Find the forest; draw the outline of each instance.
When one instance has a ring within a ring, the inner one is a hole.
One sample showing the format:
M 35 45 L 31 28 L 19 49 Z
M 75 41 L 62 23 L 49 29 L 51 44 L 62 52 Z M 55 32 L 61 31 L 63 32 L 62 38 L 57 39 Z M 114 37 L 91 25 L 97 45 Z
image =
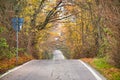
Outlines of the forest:
M 19 32 L 19 60 L 17 65 L 21 64 L 28 61 L 32 59 L 50 59 L 52 56 L 52 51 L 56 49 L 60 49 L 68 59 L 77 59 L 90 58 L 88 59 L 98 58 L 102 60 L 102 61 L 105 60 L 105 63 L 109 63 L 107 64 L 113 66 L 118 69 L 114 69 L 120 72 L 120 17 L 120 0 L 0 0 L 0 73 L 2 73 L 9 69 L 14 67 L 16 64 L 16 32 L 12 27 L 11 19 L 14 17 L 19 17 L 24 18 L 24 22 L 22 28 Z M 61 33 L 60 37 L 56 32 L 53 32 L 54 28 L 58 27 L 59 24 L 61 27 Z M 59 37 L 59 41 L 53 41 L 49 39 L 53 38 L 50 36 L 55 36 Z M 120 78 L 120 77 L 116 79 L 117 80 L 119 80 Z M 116 74 L 120 76 L 120 73 Z M 115 79 L 112 78 L 111 80 L 115 80 Z

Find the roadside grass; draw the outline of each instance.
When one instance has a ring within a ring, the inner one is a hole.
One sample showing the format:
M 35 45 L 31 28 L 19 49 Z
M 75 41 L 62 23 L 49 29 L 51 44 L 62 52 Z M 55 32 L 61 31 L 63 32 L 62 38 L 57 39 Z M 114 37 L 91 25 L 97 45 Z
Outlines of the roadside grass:
M 120 80 L 120 69 L 113 66 L 108 63 L 107 64 L 106 58 L 93 58 L 95 59 L 89 58 L 86 58 L 82 59 L 82 60 L 88 63 L 97 70 L 104 76 L 108 79 L 106 80 Z
M 0 75 L 1 75 L 10 69 L 11 69 L 26 62 L 34 58 L 30 57 L 32 56 L 24 55 L 23 57 L 23 55 L 19 57 L 19 60 L 17 64 L 16 63 L 16 58 L 15 57 L 10 59 L 6 59 L 0 60 Z

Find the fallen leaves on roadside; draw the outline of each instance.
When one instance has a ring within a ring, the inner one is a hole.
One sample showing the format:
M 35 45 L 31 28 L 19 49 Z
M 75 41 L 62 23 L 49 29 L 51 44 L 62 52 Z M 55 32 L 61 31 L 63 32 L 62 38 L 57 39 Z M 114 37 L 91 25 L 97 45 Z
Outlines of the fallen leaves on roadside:
M 15 57 L 10 59 L 6 59 L 0 60 L 0 74 L 1 74 L 12 68 L 14 68 L 16 66 L 26 62 L 32 59 L 32 57 L 30 56 L 20 56 L 19 59 L 18 64 L 16 64 L 16 58 Z

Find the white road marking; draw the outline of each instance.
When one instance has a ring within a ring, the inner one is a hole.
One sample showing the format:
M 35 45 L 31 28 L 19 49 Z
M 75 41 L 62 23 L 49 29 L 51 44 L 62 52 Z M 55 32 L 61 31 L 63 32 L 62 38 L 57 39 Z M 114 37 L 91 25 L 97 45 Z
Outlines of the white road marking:
M 0 76 L 0 79 L 5 76 L 14 71 L 19 69 L 24 66 L 28 64 L 32 61 L 34 60 L 31 60 L 31 61 L 24 63 L 24 64 L 12 69 L 7 71 L 7 72 Z
M 90 72 L 94 75 L 97 80 L 101 80 L 103 79 L 94 72 L 96 71 L 92 71 L 94 70 L 88 66 L 88 65 L 83 62 L 84 61 L 79 60 Z

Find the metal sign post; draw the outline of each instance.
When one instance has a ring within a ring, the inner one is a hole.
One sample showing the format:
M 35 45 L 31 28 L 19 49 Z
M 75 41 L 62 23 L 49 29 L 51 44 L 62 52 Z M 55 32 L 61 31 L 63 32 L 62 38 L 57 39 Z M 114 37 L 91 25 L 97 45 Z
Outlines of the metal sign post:
M 19 48 L 18 43 L 18 28 L 19 24 L 17 20 L 17 25 L 18 23 L 17 27 L 16 38 L 17 45 L 16 43 L 17 50 L 16 48 L 16 62 L 18 62 L 18 46 Z
M 24 19 L 23 18 L 15 17 L 16 18 L 12 18 L 12 23 L 13 27 L 12 25 L 13 28 L 16 32 L 16 48 L 17 46 L 16 51 L 16 61 L 18 64 L 18 55 L 19 57 L 18 52 L 19 45 L 18 42 L 18 34 L 22 27 L 22 25 L 24 21 Z

